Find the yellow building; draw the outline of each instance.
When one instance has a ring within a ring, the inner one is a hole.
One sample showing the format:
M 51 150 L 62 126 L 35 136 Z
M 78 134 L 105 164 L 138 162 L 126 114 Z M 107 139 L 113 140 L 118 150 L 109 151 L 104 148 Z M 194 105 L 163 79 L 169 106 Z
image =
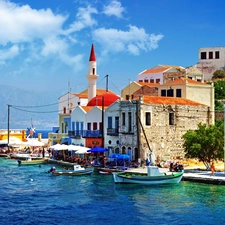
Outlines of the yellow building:
M 10 129 L 9 132 L 9 137 L 14 137 L 18 138 L 22 141 L 26 139 L 26 130 L 24 129 Z M 0 140 L 3 140 L 8 139 L 8 129 L 4 129 L 0 130 Z

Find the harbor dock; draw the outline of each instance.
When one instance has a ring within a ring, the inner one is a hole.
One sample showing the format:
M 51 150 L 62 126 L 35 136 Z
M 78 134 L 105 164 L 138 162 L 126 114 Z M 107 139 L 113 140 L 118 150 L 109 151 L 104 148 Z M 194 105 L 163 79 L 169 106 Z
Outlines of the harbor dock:
M 211 177 L 211 173 L 210 171 L 206 171 L 191 169 L 187 169 L 189 170 L 184 170 L 184 174 L 182 180 L 185 181 L 189 181 L 201 183 L 212 184 L 221 185 L 225 185 L 225 173 L 223 172 L 215 172 L 213 177 L 212 175 Z

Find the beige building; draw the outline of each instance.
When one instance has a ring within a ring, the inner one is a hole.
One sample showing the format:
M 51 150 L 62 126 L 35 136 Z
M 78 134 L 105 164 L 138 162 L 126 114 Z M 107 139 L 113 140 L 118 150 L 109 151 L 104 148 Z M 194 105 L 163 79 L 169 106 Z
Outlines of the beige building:
M 158 87 L 159 95 L 159 96 L 183 98 L 198 102 L 207 106 L 208 106 L 208 110 L 210 113 L 212 117 L 212 124 L 214 124 L 215 117 L 214 108 L 214 89 L 213 82 L 211 85 L 186 78 L 180 78 L 182 79 L 177 79 L 173 81 L 168 82 L 165 84 L 163 84 Z

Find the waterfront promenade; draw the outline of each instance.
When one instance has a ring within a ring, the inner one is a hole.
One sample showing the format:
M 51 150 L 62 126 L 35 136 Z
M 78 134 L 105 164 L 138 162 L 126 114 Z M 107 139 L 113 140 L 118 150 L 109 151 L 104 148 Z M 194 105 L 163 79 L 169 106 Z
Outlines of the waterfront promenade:
M 205 166 L 201 164 L 191 164 L 185 167 L 184 170 L 184 174 L 182 180 L 185 181 L 189 181 L 201 183 L 210 184 L 221 185 L 225 185 L 225 174 L 223 171 L 223 163 L 221 162 L 222 163 L 217 163 L 217 171 L 221 171 L 219 172 L 215 172 L 213 177 L 212 175 L 211 177 L 211 171 L 209 171 L 205 170 Z M 75 164 L 73 163 L 65 162 L 61 160 L 59 161 L 60 160 L 49 159 L 49 163 L 56 163 L 62 166 L 72 166 Z M 138 168 L 130 169 L 128 170 L 132 172 L 143 173 L 147 173 L 147 168 L 145 167 L 140 167 Z M 161 171 L 165 173 L 170 173 L 168 168 L 160 168 Z

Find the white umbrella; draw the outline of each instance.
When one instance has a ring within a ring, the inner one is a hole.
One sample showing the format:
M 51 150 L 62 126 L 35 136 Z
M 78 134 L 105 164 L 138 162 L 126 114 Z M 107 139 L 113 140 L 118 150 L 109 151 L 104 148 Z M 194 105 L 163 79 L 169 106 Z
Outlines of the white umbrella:
M 21 145 L 23 143 L 19 138 L 15 137 L 9 137 L 9 145 Z M 5 140 L 0 140 L 0 144 L 8 144 L 8 139 L 3 139 Z
M 69 145 L 68 146 L 68 150 L 71 151 L 75 151 L 79 150 L 79 147 L 81 146 L 71 145 L 73 144 Z
M 91 153 L 86 151 L 90 150 L 91 149 L 86 147 L 80 146 L 76 146 L 79 147 L 77 151 L 76 150 L 75 154 L 82 154 Z
M 27 142 L 23 142 L 23 145 L 30 146 L 44 146 L 44 143 L 34 139 L 27 139 Z
M 51 148 L 55 150 L 67 150 L 68 149 L 68 145 L 62 144 L 58 144 L 48 147 Z

